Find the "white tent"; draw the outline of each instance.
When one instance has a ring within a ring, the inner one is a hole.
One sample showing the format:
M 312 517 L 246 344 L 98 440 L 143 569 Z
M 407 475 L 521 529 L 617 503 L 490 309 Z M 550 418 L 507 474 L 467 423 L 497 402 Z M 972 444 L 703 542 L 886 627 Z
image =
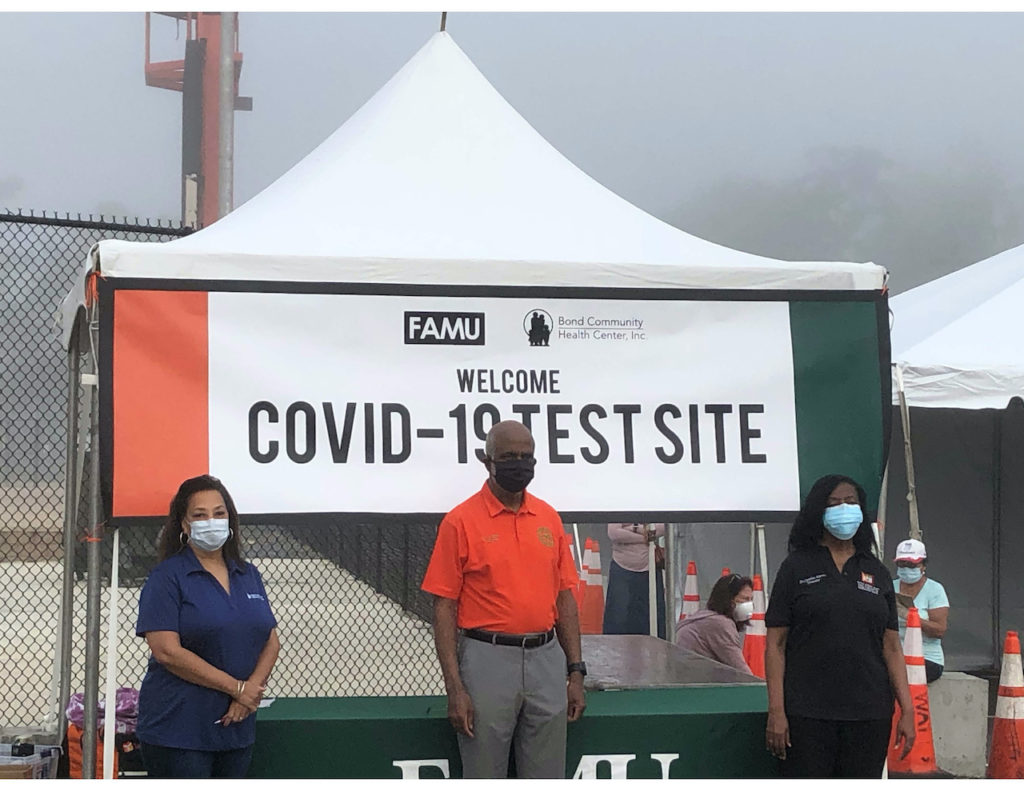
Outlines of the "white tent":
M 908 409 L 909 431 L 896 414 L 892 448 L 902 447 L 904 432 L 912 439 L 914 485 L 910 487 L 901 454 L 896 450 L 889 469 L 888 549 L 905 536 L 913 523 L 912 508 L 920 510 L 919 524 L 931 558 L 931 573 L 946 586 L 951 600 L 952 624 L 945 640 L 948 666 L 958 669 L 990 668 L 998 663 L 1004 628 L 1020 628 L 1022 615 L 1016 584 L 1024 557 L 1024 544 L 1016 527 L 1024 517 L 1024 501 L 1018 481 L 1024 468 L 1024 352 L 1019 326 L 1024 302 L 1024 246 L 1018 246 L 899 295 L 890 300 L 894 404 L 898 403 L 898 369 L 901 374 Z
M 886 270 L 870 263 L 780 261 L 733 250 L 690 235 L 652 217 L 594 181 L 550 146 L 495 90 L 445 32 L 435 34 L 414 57 L 335 133 L 272 185 L 227 216 L 191 236 L 160 244 L 106 240 L 94 247 L 86 271 L 62 304 L 65 338 L 70 340 L 75 318 L 84 312 L 87 278 L 96 273 L 112 289 L 151 280 L 200 290 L 203 283 L 287 283 L 316 289 L 338 283 L 346 287 L 498 287 L 563 289 L 562 294 L 578 288 L 701 291 L 709 302 L 724 292 L 755 291 L 781 306 L 791 293 L 807 307 L 819 292 L 830 295 L 803 329 L 781 328 L 785 336 L 802 334 L 807 349 L 823 340 L 822 327 L 851 321 L 832 318 L 841 304 L 880 305 Z M 783 368 L 767 367 L 751 400 L 757 404 L 785 368 L 820 381 L 823 373 L 808 374 L 815 362 L 786 360 Z M 866 327 L 838 342 L 858 345 L 879 334 L 874 306 L 855 320 Z M 690 378 L 720 379 L 714 371 L 692 368 Z M 800 402 L 808 407 L 829 397 L 816 390 Z M 815 468 L 827 463 L 826 445 L 819 445 Z M 851 431 L 851 443 L 871 441 L 865 431 Z M 865 402 L 846 388 L 854 410 Z M 739 345 L 767 341 L 764 333 Z M 722 325 L 722 317 L 712 317 L 704 326 Z M 830 374 L 830 381 L 849 374 L 840 369 Z M 863 352 L 877 360 L 878 345 Z
M 893 298 L 889 303 L 894 315 L 891 338 L 893 363 L 902 366 L 906 396 L 909 406 L 920 407 L 979 409 L 989 408 L 1002 409 L 1013 395 L 1024 396 L 1024 348 L 1020 333 L 1021 311 L 1024 304 L 1024 249 L 1022 245 L 927 283 Z
M 740 252 L 693 237 L 643 212 L 589 177 L 552 147 L 499 94 L 446 33 L 436 33 L 410 61 L 334 134 L 272 185 L 220 221 L 192 236 L 161 244 L 108 241 L 100 243 L 94 263 L 104 276 L 307 281 L 466 283 L 719 288 L 878 290 L 884 282 L 885 270 L 869 264 L 778 261 Z M 65 328 L 83 296 L 82 286 L 65 304 Z

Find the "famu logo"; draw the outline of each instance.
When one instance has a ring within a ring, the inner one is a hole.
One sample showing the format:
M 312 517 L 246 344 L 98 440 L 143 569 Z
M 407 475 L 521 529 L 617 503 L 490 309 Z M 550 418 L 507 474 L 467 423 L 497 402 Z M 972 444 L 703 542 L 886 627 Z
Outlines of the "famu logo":
M 679 752 L 666 753 L 582 754 L 571 779 L 593 780 L 604 777 L 614 780 L 624 780 L 632 778 L 669 779 L 672 764 L 681 757 Z M 393 760 L 391 765 L 400 771 L 402 779 L 447 779 L 451 778 L 449 758 L 434 758 L 430 759 Z
M 485 314 L 477 312 L 423 312 L 405 311 L 404 316 L 404 343 L 416 345 L 485 345 Z
M 527 313 L 523 321 L 523 328 L 528 338 L 530 346 L 548 346 L 554 323 L 551 314 L 541 308 L 535 308 Z

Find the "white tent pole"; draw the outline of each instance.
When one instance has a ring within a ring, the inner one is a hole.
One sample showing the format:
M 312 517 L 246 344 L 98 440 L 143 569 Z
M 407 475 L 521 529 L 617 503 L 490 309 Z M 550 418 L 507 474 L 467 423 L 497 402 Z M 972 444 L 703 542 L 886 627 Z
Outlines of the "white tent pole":
M 871 523 L 872 531 L 875 543 L 874 553 L 879 560 L 883 560 L 884 546 L 880 527 L 880 523 L 876 521 Z
M 693 532 L 691 523 L 680 523 L 680 532 L 677 537 L 676 574 L 676 589 L 674 594 L 676 598 L 676 619 L 681 615 L 684 602 L 685 580 L 686 570 L 688 565 L 685 561 L 693 552 Z
M 583 557 L 580 545 L 579 531 L 577 523 L 573 523 L 572 526 L 576 551 L 577 570 L 582 580 L 582 567 Z
M 666 607 L 665 611 L 666 623 L 666 639 L 670 642 L 674 642 L 674 629 L 676 618 L 677 577 L 679 566 L 676 541 L 676 523 L 666 523 L 666 554 L 665 589 Z
M 108 612 L 107 649 L 103 755 L 103 780 L 113 780 L 114 754 L 116 735 L 115 718 L 117 682 L 118 638 L 117 626 L 119 603 L 118 587 L 119 551 L 119 530 L 115 530 L 113 535 Z
M 79 503 L 79 489 L 81 478 L 81 465 L 80 461 L 82 448 L 79 437 L 80 378 L 81 347 L 80 343 L 81 323 L 76 319 L 76 329 L 72 331 L 68 354 L 68 378 L 64 500 L 62 601 L 60 611 L 59 646 L 58 652 L 59 668 L 59 678 L 56 698 L 57 714 L 56 735 L 59 740 L 67 729 L 65 712 L 70 693 L 73 633 L 75 534 Z
M 1001 570 L 1000 555 L 1002 522 L 1001 515 L 1002 471 L 1001 467 L 1002 451 L 1002 420 L 1006 410 L 997 410 L 994 417 L 992 480 L 992 593 L 993 661 L 996 666 L 1000 663 L 1002 627 L 1001 618 Z
M 90 405 L 89 484 L 89 531 L 87 540 L 86 617 L 85 667 L 83 696 L 84 722 L 82 744 L 82 779 L 95 779 L 99 669 L 100 603 L 101 596 L 100 567 L 100 543 L 103 532 L 103 514 L 100 489 L 101 465 L 100 461 L 98 336 L 99 328 L 98 306 L 94 304 L 90 309 L 88 320 L 90 347 L 91 373 L 82 375 L 82 384 L 93 389 Z
M 875 537 L 879 558 L 883 558 L 885 550 L 884 544 L 885 524 L 887 509 L 888 487 L 889 461 L 887 460 L 882 479 L 877 516 L 874 529 Z
M 68 616 L 62 606 L 57 612 L 57 628 L 55 636 L 50 692 L 48 703 L 49 709 L 44 713 L 43 724 L 47 731 L 54 731 L 59 739 L 66 727 L 62 728 L 60 723 L 62 673 L 63 667 L 62 650 L 63 646 L 64 622 Z
M 887 460 L 882 479 L 877 514 L 877 521 L 884 527 L 884 523 L 886 518 L 888 491 L 889 460 Z
M 766 549 L 765 524 L 755 524 L 757 534 L 760 559 L 761 574 L 764 593 L 766 602 L 769 594 Z
M 654 637 L 658 637 L 658 620 L 657 616 L 658 604 L 656 590 L 656 576 L 657 572 L 655 554 L 655 542 L 649 540 L 647 545 L 648 553 L 648 582 L 649 626 L 649 634 Z M 652 526 L 646 523 L 644 526 L 645 535 L 647 535 Z
M 909 508 L 910 538 L 921 540 L 921 535 L 913 460 L 909 411 L 906 401 L 903 377 L 903 365 L 898 363 L 894 365 L 896 377 L 904 441 L 904 454 L 907 477 L 907 497 Z

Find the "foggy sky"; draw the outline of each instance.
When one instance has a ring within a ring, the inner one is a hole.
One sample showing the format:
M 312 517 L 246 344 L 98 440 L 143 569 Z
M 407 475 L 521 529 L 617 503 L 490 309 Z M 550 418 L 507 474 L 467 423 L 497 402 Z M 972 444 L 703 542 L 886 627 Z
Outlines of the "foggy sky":
M 938 180 L 967 157 L 991 166 L 978 179 L 1001 180 L 1012 196 L 1024 192 L 1024 14 L 487 14 L 451 13 L 447 31 L 503 96 L 553 145 L 595 179 L 643 209 L 692 233 L 715 234 L 718 243 L 729 243 L 733 230 L 725 210 L 695 229 L 696 207 L 723 182 L 753 181 L 763 185 L 797 177 L 815 149 L 861 147 L 880 152 L 899 167 L 921 171 Z M 4 76 L 0 123 L 0 207 L 179 218 L 181 94 L 144 86 L 144 14 L 19 14 L 0 14 L 0 57 Z M 255 111 L 235 113 L 235 205 L 269 185 L 338 127 L 423 45 L 439 24 L 437 14 L 277 14 L 241 13 L 242 94 L 253 97 Z M 908 257 L 906 261 L 879 261 L 893 270 L 895 292 L 954 267 Z M 172 20 L 154 17 L 154 59 L 181 58 L 184 45 Z M 744 243 L 750 252 L 776 256 L 775 241 L 762 235 Z M 1003 247 L 1024 242 L 1011 231 L 987 241 Z M 856 250 L 873 259 L 870 240 Z M 814 258 L 836 257 L 830 249 Z

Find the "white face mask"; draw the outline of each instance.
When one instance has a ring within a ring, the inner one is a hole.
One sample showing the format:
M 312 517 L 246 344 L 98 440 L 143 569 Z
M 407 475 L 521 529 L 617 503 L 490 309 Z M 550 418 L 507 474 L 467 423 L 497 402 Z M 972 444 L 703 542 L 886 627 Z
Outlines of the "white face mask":
M 190 522 L 190 528 L 189 541 L 199 549 L 212 552 L 220 549 L 226 542 L 230 536 L 229 519 L 220 519 L 198 520 Z
M 744 602 L 736 603 L 733 608 L 732 617 L 735 621 L 741 623 L 750 620 L 754 611 L 754 606 L 753 601 L 748 601 Z

